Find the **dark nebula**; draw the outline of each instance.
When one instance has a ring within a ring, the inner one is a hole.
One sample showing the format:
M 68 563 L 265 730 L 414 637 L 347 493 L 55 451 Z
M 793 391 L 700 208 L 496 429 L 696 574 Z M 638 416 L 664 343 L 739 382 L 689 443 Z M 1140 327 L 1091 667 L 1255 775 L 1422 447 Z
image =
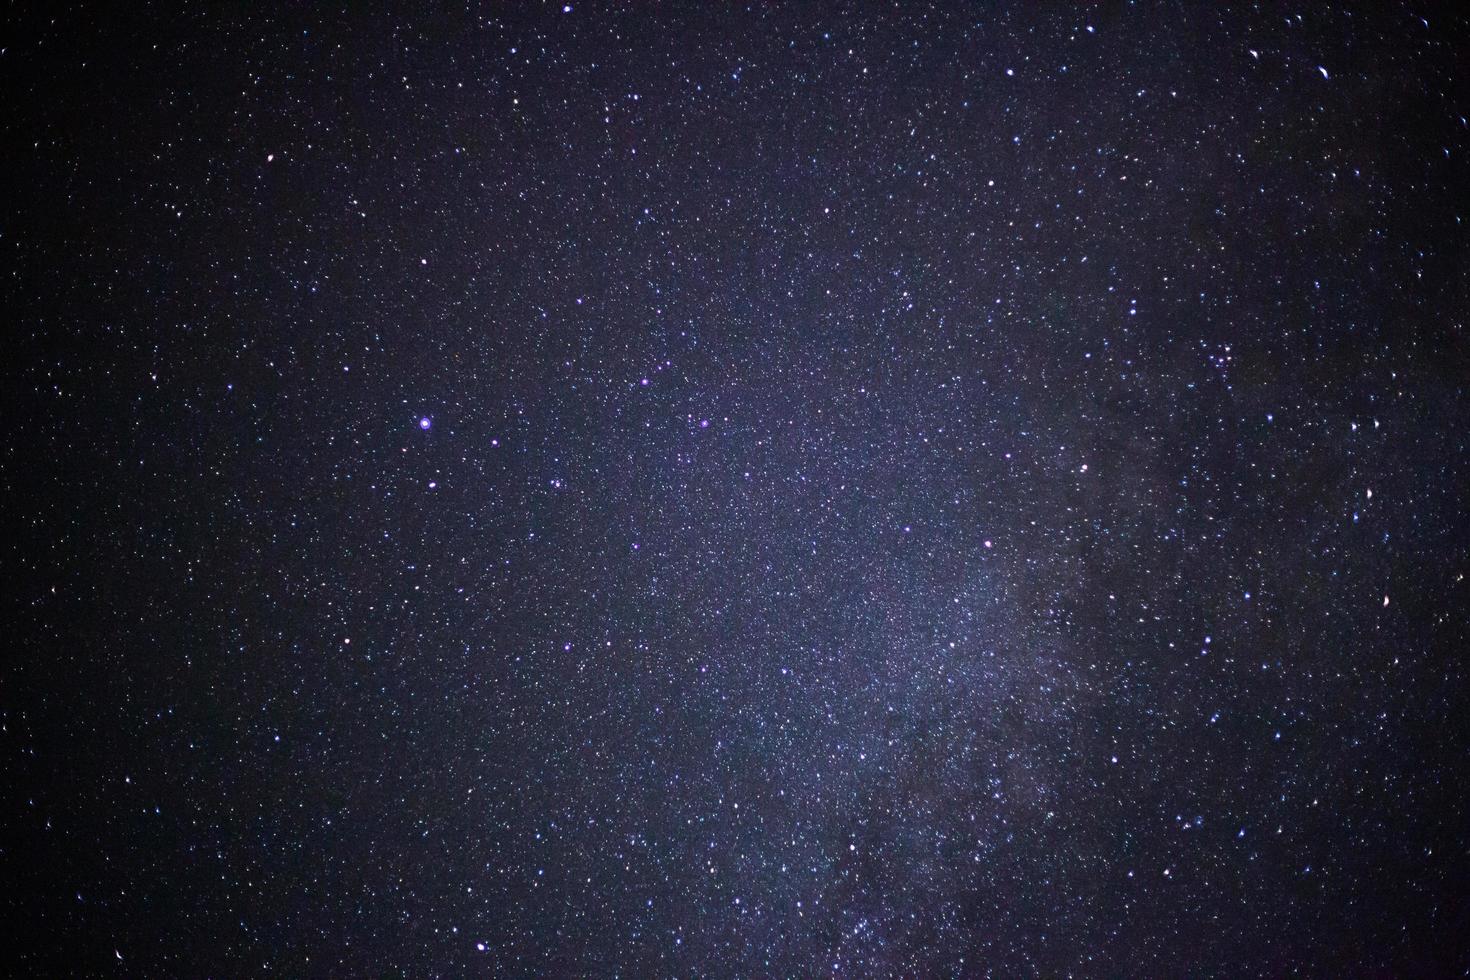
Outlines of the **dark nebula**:
M 1470 968 L 1470 629 L 1470 239 L 1470 13 L 1463 5 L 1170 3 L 878 4 L 156 4 L 9 4 L 0 27 L 4 364 L 5 654 L 0 678 L 0 905 L 15 975 L 374 977 L 1464 976 Z

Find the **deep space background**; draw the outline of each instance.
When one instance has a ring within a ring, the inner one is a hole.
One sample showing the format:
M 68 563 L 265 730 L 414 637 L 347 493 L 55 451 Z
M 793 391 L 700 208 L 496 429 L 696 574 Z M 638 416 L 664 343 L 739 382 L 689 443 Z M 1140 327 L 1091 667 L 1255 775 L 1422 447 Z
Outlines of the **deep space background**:
M 0 669 L 0 908 L 15 976 L 1463 976 L 1470 967 L 1470 737 L 1467 733 L 1470 9 L 1448 4 L 571 3 L 6 5 L 0 16 L 0 262 L 4 653 Z

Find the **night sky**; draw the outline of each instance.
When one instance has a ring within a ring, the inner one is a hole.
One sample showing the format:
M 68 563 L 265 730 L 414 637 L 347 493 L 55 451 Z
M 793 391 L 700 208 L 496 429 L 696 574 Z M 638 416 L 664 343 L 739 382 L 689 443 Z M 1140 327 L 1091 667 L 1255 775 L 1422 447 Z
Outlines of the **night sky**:
M 1470 455 L 1470 10 L 1421 4 L 594 4 L 573 1 L 456 10 L 419 4 L 8 5 L 0 19 L 0 255 L 4 657 L 0 661 L 0 911 L 14 975 L 457 977 L 1465 976 L 1470 967 Z

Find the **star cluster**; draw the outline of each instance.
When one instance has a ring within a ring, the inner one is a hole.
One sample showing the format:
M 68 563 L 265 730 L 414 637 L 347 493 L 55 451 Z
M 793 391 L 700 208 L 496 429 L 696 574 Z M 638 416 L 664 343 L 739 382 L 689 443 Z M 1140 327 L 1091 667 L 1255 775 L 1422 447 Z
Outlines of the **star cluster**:
M 8 202 L 0 235 L 10 327 L 3 456 L 9 649 L 0 678 L 4 907 L 23 974 L 369 976 L 1097 976 L 1458 975 L 1470 966 L 1466 775 L 1470 251 L 1470 23 L 1462 11 L 1412 4 L 572 4 L 445 9 L 369 4 L 10 11 L 0 63 Z

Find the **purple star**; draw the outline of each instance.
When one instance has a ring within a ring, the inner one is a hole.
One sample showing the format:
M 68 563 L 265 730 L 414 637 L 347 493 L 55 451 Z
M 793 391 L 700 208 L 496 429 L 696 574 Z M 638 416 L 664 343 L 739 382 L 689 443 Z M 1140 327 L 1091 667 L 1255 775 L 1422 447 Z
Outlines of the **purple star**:
M 421 430 L 428 430 L 431 426 L 431 419 L 426 416 L 425 417 L 421 417 L 418 424 Z

